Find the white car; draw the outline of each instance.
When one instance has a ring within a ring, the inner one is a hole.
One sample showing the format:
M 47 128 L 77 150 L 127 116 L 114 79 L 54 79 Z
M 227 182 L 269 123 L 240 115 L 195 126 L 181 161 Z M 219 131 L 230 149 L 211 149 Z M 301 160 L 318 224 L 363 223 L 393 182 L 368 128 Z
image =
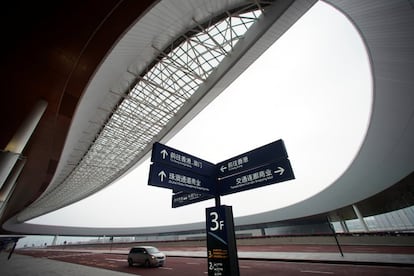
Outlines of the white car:
M 133 266 L 135 264 L 143 265 L 147 267 L 153 267 L 162 266 L 164 265 L 166 261 L 166 257 L 164 253 L 160 252 L 156 247 L 150 246 L 135 246 L 137 247 L 132 247 L 128 255 L 128 262 L 129 266 Z

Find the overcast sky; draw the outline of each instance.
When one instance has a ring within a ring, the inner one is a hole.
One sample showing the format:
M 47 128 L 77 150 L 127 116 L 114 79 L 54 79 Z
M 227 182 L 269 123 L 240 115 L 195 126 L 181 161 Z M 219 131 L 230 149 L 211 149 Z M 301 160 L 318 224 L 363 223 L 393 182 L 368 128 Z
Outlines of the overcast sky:
M 215 163 L 279 139 L 284 140 L 296 179 L 260 188 L 222 197 L 222 204 L 232 205 L 235 216 L 247 215 L 283 207 L 305 199 L 317 193 L 335 181 L 346 169 L 356 154 L 363 140 L 368 124 L 372 99 L 372 80 L 366 50 L 357 32 L 345 17 L 327 4 L 319 2 L 305 15 L 240 77 L 166 145 Z M 147 185 L 149 168 L 149 160 L 134 171 L 95 195 L 65 208 L 32 220 L 32 223 L 75 226 L 126 227 L 152 226 L 204 221 L 205 208 L 214 206 L 214 199 L 175 209 L 171 208 L 171 190 Z

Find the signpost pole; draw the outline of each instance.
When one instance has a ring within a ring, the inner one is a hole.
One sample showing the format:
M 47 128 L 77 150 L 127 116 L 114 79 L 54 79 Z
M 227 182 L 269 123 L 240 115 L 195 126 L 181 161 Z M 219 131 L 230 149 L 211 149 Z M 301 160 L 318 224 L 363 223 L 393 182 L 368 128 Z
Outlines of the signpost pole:
M 215 198 L 215 206 L 218 207 L 221 205 L 220 195 L 217 195 Z

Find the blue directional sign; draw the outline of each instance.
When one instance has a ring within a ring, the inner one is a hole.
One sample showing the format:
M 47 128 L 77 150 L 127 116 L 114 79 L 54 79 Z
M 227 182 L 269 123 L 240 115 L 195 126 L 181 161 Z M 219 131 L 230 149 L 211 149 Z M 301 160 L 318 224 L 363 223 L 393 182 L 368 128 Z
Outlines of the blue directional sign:
M 216 188 L 215 180 L 211 178 L 201 175 L 193 173 L 190 171 L 182 170 L 175 167 L 167 166 L 157 163 L 155 163 L 150 166 L 150 170 L 148 184 L 154 186 L 162 187 L 180 191 L 183 191 L 191 193 L 202 193 L 214 195 L 216 194 Z
M 220 179 L 243 172 L 247 170 L 251 169 L 283 159 L 287 159 L 288 157 L 286 149 L 283 141 L 281 139 L 271 143 L 234 157 L 219 163 L 216 165 L 217 169 L 217 175 L 219 179 Z
M 152 151 L 151 161 L 157 163 L 161 163 L 166 165 L 175 167 L 186 170 L 190 170 L 191 172 L 203 175 L 213 177 L 216 171 L 214 164 L 194 156 L 180 151 L 156 142 L 153 146 Z
M 234 175 L 218 180 L 218 191 L 220 195 L 225 195 L 243 191 L 252 189 L 289 180 L 294 179 L 294 175 L 289 159 L 283 159 L 270 164 L 259 167 Z
M 193 193 L 183 192 L 181 191 L 174 194 L 173 193 L 172 202 L 172 208 L 182 207 L 183 206 L 191 204 L 214 198 L 214 196 L 212 195 L 200 193 Z
M 221 162 L 216 165 L 191 155 L 166 146 L 159 143 L 154 143 L 152 153 L 148 184 L 154 186 L 172 189 L 173 193 L 172 202 L 173 208 L 187 205 L 216 197 L 216 207 L 206 209 L 206 222 L 208 265 L 208 276 L 233 275 L 239 275 L 239 270 L 232 209 L 230 206 L 223 206 L 219 204 L 221 196 L 294 179 L 293 172 L 283 140 L 278 140 L 274 142 Z

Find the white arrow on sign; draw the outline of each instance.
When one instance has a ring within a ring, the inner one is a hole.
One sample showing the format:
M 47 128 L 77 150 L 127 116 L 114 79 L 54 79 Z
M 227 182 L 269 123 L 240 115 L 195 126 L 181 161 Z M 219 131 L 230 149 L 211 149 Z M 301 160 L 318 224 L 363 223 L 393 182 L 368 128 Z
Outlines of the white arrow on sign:
M 162 183 L 165 177 L 166 177 L 166 173 L 164 171 L 160 171 L 162 172 L 159 172 L 158 176 L 160 177 L 161 181 Z
M 281 167 L 278 167 L 278 170 L 274 171 L 274 173 L 279 173 L 279 175 L 282 175 L 284 173 L 285 169 Z
M 164 149 L 160 152 L 161 154 L 163 159 L 167 158 L 165 157 L 168 156 L 168 152 Z
M 223 164 L 223 167 L 222 165 L 220 169 L 223 174 L 227 168 L 227 166 L 226 168 Z

